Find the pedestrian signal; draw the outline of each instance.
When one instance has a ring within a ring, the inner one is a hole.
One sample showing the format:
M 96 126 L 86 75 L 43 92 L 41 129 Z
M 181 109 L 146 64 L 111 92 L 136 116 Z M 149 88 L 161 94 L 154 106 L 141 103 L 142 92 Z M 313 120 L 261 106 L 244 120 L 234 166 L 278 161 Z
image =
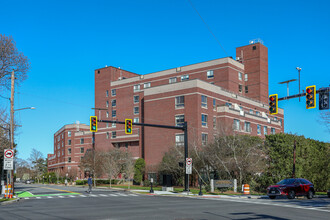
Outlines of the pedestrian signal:
M 277 114 L 278 112 L 278 95 L 276 94 L 272 94 L 274 95 L 270 95 L 269 98 L 269 110 L 270 114 Z
M 306 109 L 315 108 L 316 106 L 316 86 L 314 85 L 312 86 L 310 86 L 306 87 Z
M 125 133 L 128 134 L 132 134 L 132 119 L 125 119 Z
M 93 132 L 97 132 L 97 116 L 90 116 L 90 131 Z

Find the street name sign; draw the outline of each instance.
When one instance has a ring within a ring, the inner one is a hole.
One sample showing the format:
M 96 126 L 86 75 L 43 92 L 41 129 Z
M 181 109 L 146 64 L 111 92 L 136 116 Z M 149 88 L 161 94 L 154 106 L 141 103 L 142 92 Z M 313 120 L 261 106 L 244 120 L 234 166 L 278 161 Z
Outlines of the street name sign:
M 186 174 L 192 174 L 192 158 L 186 158 Z

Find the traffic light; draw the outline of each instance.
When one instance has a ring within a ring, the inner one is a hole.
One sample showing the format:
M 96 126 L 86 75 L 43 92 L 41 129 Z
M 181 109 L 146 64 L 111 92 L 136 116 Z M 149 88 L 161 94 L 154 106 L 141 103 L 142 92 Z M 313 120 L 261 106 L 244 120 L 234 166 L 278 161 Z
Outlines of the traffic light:
M 306 108 L 308 109 L 317 107 L 316 106 L 316 86 L 314 85 L 312 86 L 310 86 L 306 87 Z
M 132 134 L 132 119 L 125 119 L 125 133 L 128 134 Z
M 97 116 L 90 116 L 90 131 L 93 132 L 97 132 Z
M 278 112 L 278 95 L 276 94 L 272 94 L 274 95 L 270 95 L 269 98 L 269 110 L 270 114 L 277 114 Z

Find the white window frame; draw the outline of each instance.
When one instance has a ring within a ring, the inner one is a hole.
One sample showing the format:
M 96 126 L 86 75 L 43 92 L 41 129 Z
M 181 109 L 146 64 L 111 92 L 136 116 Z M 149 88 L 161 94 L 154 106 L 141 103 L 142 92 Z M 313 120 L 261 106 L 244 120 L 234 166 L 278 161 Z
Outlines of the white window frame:
M 116 99 L 112 99 L 114 100 L 111 100 L 111 105 L 112 107 L 116 107 Z
M 248 74 L 245 74 L 244 77 L 244 81 L 248 81 Z
M 139 95 L 134 95 L 133 98 L 133 102 L 134 104 L 139 103 Z M 137 99 L 136 100 L 136 98 L 137 98 Z
M 173 77 L 169 78 L 169 84 L 176 83 L 177 81 L 177 77 Z
M 116 131 L 112 131 L 111 134 L 111 139 L 113 139 L 117 138 L 116 133 Z
M 217 120 L 215 115 L 213 118 L 213 128 L 216 129 L 217 127 Z
M 240 72 L 238 72 L 238 78 L 241 82 L 242 80 L 242 73 Z
M 116 114 L 116 110 L 112 110 L 112 118 L 116 117 L 117 115 Z
M 249 132 L 250 134 L 251 130 L 251 123 L 249 122 L 245 122 L 244 124 L 244 128 L 245 132 Z
M 214 71 L 213 70 L 209 70 L 208 72 L 207 70 L 207 79 L 211 79 L 214 78 Z
M 271 128 L 271 134 L 274 134 L 272 135 L 276 134 L 276 132 L 275 128 Z
M 84 144 L 84 138 L 80 138 L 80 144 Z
M 175 107 L 176 109 L 183 108 L 184 108 L 185 103 L 184 100 L 184 96 L 178 96 L 176 97 L 175 98 Z
M 201 107 L 203 108 L 207 108 L 207 96 L 203 95 L 201 95 Z M 202 99 L 205 98 L 205 100 Z
M 207 145 L 208 141 L 208 134 L 206 133 L 202 133 L 201 136 L 201 141 L 203 146 Z
M 135 106 L 134 108 L 133 106 L 133 114 L 135 115 L 139 114 L 139 107 Z M 137 112 L 136 110 L 137 108 Z
M 236 119 L 234 119 L 233 124 L 233 129 L 237 131 L 241 130 L 240 129 L 240 120 Z
M 189 80 L 189 74 L 186 74 L 181 76 L 181 81 L 184 81 Z
M 68 131 L 68 137 L 71 137 L 71 131 Z
M 177 147 L 180 146 L 184 146 L 184 134 L 175 134 L 175 144 Z
M 133 120 L 134 123 L 139 123 L 139 117 L 135 117 Z
M 184 124 L 185 119 L 185 115 L 183 114 L 179 114 L 181 115 L 175 115 L 175 125 L 178 126 L 183 126 Z
M 140 90 L 140 84 L 137 84 L 133 86 L 133 91 L 135 92 L 139 92 Z
M 268 130 L 267 126 L 264 126 L 264 135 L 268 135 Z
M 116 96 L 116 89 L 112 89 L 111 92 L 111 96 L 114 96 L 112 97 Z
M 244 86 L 240 84 L 239 83 L 238 88 L 239 93 L 242 93 L 243 87 Z
M 257 134 L 260 135 L 261 135 L 261 125 L 257 124 Z
M 109 107 L 109 101 L 107 99 L 106 103 L 106 107 Z
M 144 88 L 150 88 L 151 87 L 151 83 L 149 82 L 145 83 L 144 84 Z
M 106 90 L 106 97 L 110 96 L 109 95 L 109 90 Z
M 208 115 L 206 114 L 201 114 L 201 121 L 202 127 L 208 127 Z

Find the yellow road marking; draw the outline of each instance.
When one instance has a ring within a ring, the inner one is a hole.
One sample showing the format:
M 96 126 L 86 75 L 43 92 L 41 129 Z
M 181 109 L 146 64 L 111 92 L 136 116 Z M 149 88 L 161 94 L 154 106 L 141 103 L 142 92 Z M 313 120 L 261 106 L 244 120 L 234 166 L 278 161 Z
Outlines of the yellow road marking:
M 62 191 L 70 193 L 76 193 L 80 194 L 82 193 L 75 192 L 64 190 L 57 189 L 45 187 L 38 187 L 41 188 L 49 189 L 53 190 Z

